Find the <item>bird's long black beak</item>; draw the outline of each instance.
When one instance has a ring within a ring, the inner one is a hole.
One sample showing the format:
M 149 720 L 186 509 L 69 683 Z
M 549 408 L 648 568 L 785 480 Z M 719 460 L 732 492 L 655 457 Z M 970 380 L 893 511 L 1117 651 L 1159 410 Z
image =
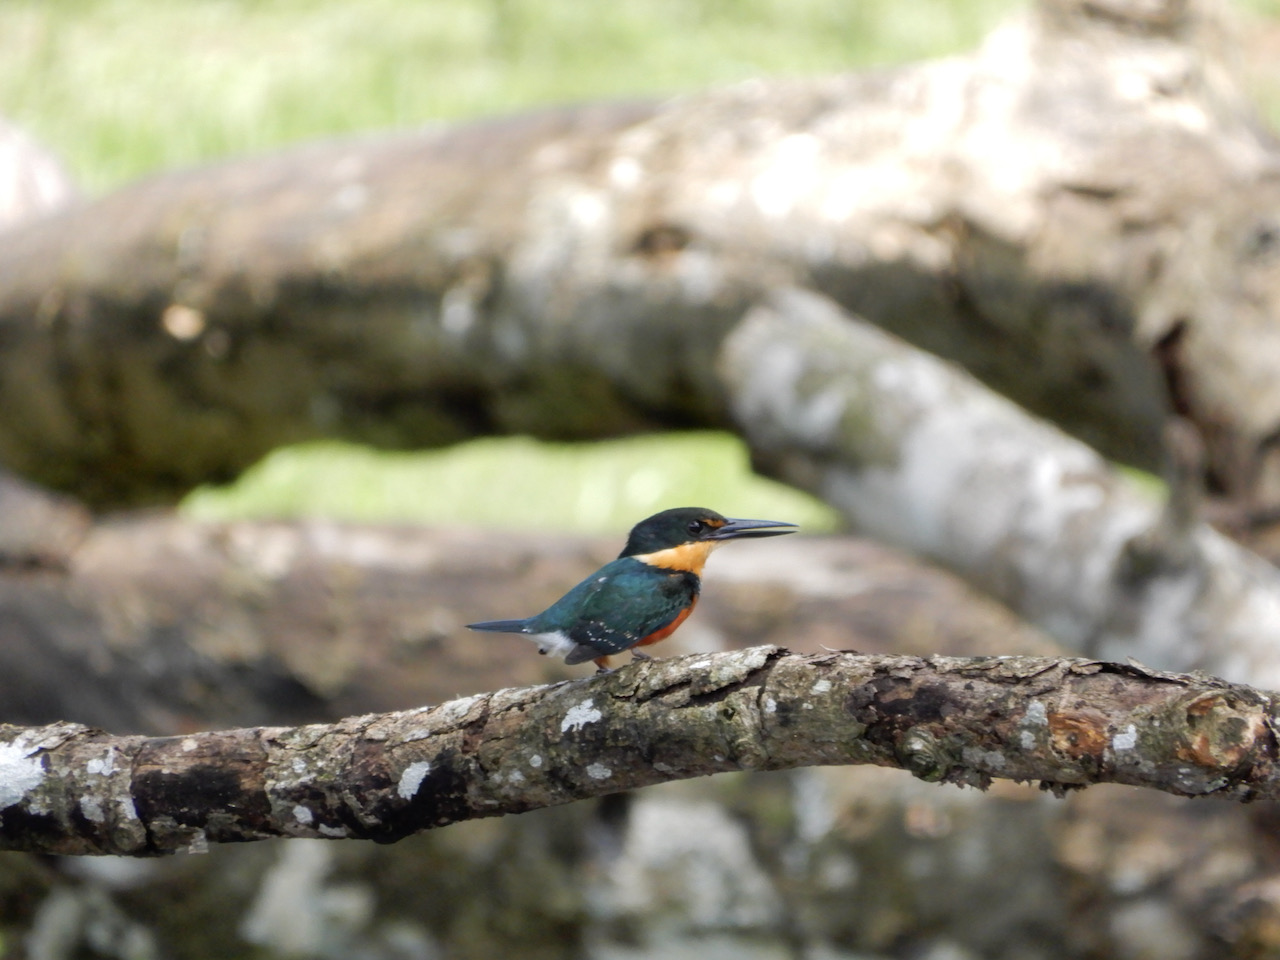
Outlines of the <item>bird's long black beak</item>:
M 724 525 L 708 533 L 704 538 L 717 541 L 740 538 L 756 538 L 782 535 L 796 532 L 797 526 L 791 523 L 765 520 L 735 519 L 727 519 Z

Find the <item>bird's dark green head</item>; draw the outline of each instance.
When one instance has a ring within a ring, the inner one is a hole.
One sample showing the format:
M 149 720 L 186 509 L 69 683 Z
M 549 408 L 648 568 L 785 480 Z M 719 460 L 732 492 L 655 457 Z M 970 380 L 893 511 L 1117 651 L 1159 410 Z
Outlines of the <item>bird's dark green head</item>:
M 620 557 L 646 555 L 692 543 L 716 543 L 731 539 L 774 536 L 795 532 L 796 525 L 784 522 L 727 518 L 712 510 L 694 507 L 669 509 L 645 519 L 633 527 Z

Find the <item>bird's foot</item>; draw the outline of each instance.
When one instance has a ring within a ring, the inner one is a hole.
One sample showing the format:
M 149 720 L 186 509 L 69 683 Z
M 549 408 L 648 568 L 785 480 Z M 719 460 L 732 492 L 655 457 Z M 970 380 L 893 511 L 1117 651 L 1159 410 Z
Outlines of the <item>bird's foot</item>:
M 653 660 L 653 657 L 638 650 L 632 648 L 631 653 L 634 661 L 649 661 Z
M 597 668 L 595 676 L 599 676 L 613 672 L 611 668 L 600 664 Z

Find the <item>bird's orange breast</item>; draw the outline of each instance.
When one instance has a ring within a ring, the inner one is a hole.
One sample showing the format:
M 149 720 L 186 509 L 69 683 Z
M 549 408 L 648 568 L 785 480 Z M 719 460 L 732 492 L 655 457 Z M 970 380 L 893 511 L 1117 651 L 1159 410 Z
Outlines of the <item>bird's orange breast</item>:
M 687 619 L 692 612 L 697 601 L 696 595 L 691 602 L 668 624 L 638 641 L 637 646 L 644 646 L 654 644 L 667 638 Z

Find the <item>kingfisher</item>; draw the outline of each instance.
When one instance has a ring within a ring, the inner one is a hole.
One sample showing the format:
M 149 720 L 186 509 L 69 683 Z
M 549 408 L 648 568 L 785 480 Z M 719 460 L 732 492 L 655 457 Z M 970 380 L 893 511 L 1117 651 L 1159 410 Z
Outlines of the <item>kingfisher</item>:
M 797 525 L 785 522 L 727 518 L 707 508 L 685 507 L 665 510 L 635 524 L 619 557 L 588 576 L 543 612 L 524 619 L 485 621 L 466 625 L 472 630 L 521 634 L 536 642 L 540 654 L 564 655 L 564 663 L 572 665 L 593 661 L 601 674 L 609 672 L 609 657 L 630 650 L 635 661 L 652 659 L 637 648 L 665 640 L 689 617 L 699 597 L 703 567 L 712 550 L 728 540 L 776 536 L 795 532 Z

